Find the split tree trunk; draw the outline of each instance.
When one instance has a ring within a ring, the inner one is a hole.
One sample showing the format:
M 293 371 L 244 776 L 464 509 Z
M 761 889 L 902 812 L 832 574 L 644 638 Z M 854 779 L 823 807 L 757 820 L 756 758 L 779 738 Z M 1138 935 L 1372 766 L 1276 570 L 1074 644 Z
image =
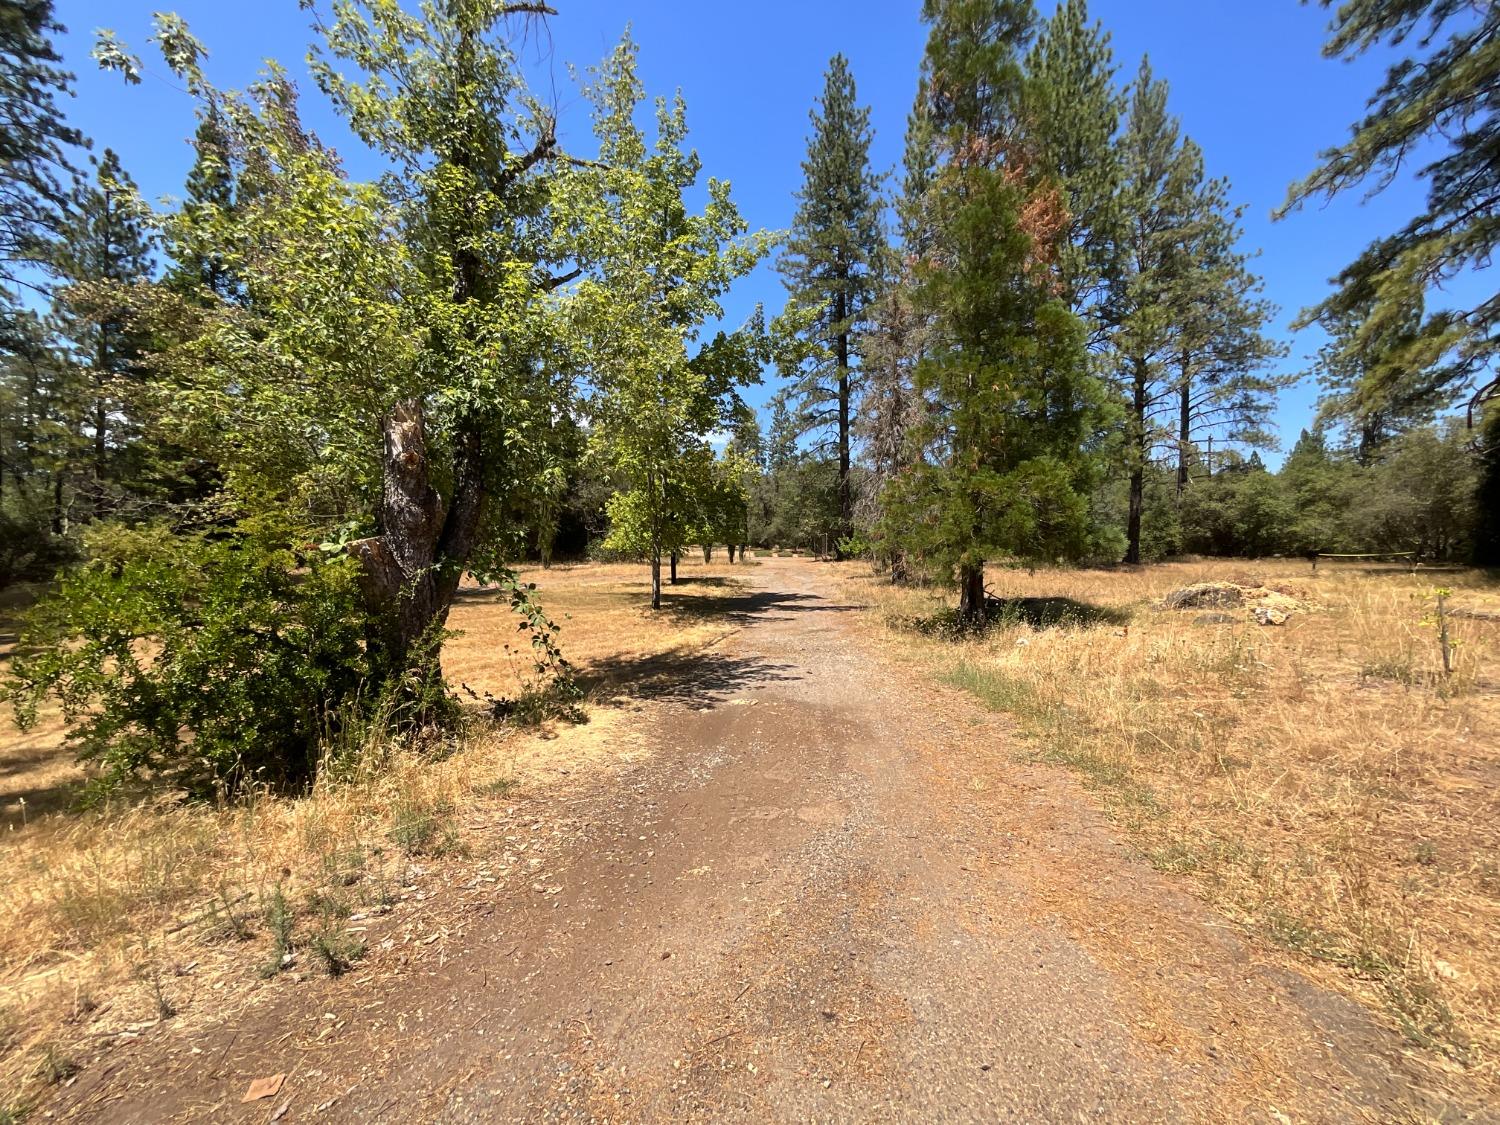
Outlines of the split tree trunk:
M 370 643 L 385 673 L 399 675 L 426 663 L 437 673 L 435 633 L 446 620 L 466 562 L 477 541 L 485 501 L 479 432 L 473 426 L 459 427 L 454 448 L 454 498 L 446 508 L 431 482 L 422 400 L 414 398 L 397 403 L 386 418 L 380 534 L 351 545 L 363 567 L 361 588 L 372 617 Z
M 662 598 L 661 563 L 661 554 L 659 548 L 652 550 L 651 563 L 651 608 L 660 610 Z
M 678 571 L 679 551 L 673 550 L 670 554 L 670 584 L 674 585 L 678 584 Z
M 712 559 L 713 545 L 706 542 L 702 547 L 704 562 L 709 563 Z

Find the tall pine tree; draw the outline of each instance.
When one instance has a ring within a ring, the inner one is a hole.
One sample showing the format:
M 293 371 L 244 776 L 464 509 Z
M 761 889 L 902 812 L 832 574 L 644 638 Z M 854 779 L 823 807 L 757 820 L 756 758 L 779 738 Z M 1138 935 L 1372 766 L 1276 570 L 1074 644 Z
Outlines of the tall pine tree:
M 59 230 L 69 206 L 68 185 L 73 173 L 68 150 L 85 143 L 81 134 L 67 124 L 56 99 L 70 94 L 72 76 L 61 69 L 51 37 L 64 31 L 53 19 L 53 0 L 0 0 L 0 157 L 0 347 L 4 347 L 14 324 L 16 290 L 28 268 L 47 265 L 46 247 Z
M 1061 189 L 1039 160 L 1025 128 L 1022 58 L 1034 29 L 1035 10 L 1023 0 L 926 0 L 923 15 L 931 27 L 924 64 L 925 111 L 933 129 L 937 166 L 920 206 L 924 252 L 914 266 L 914 302 L 933 322 L 929 350 L 915 369 L 915 385 L 925 404 L 918 432 L 924 456 L 894 491 L 906 542 L 959 582 L 959 621 L 971 627 L 986 617 L 985 566 L 992 559 L 1052 560 L 1079 554 L 1086 543 L 1088 464 L 1083 449 L 1101 394 L 1089 374 L 1083 324 L 1058 297 L 1059 253 L 1069 220 Z
M 1500 193 L 1500 5 L 1458 0 L 1344 0 L 1334 11 L 1324 56 L 1351 60 L 1375 48 L 1406 49 L 1368 100 L 1366 116 L 1353 125 L 1347 142 L 1322 154 L 1322 165 L 1292 188 L 1281 215 L 1316 197 L 1327 197 L 1368 184 L 1379 192 L 1395 181 L 1414 148 L 1432 145 L 1437 154 L 1416 171 L 1428 188 L 1424 207 L 1401 228 L 1377 239 L 1337 277 L 1335 293 L 1302 315 L 1302 323 L 1323 322 L 1344 354 L 1334 364 L 1362 372 L 1346 393 L 1355 410 L 1376 415 L 1386 403 L 1471 393 L 1469 415 L 1484 428 L 1476 441 L 1486 472 L 1500 472 L 1500 383 L 1494 362 L 1500 353 L 1500 297 L 1493 286 L 1479 286 L 1477 299 L 1454 305 L 1446 296 L 1449 281 L 1491 264 L 1500 236 L 1495 216 Z M 1481 485 L 1480 525 L 1475 537 L 1476 562 L 1500 566 L 1500 476 Z
M 869 150 L 873 138 L 869 109 L 858 104 L 854 78 L 842 53 L 834 56 L 826 73 L 824 91 L 811 115 L 812 131 L 803 165 L 804 180 L 786 249 L 777 263 L 794 305 L 821 310 L 811 331 L 825 350 L 801 369 L 793 388 L 803 425 L 810 431 L 832 432 L 838 463 L 839 511 L 845 537 L 853 531 L 852 451 L 854 402 L 859 389 L 858 340 L 869 318 L 885 248 L 880 211 L 880 181 L 870 168 Z
M 1115 68 L 1108 34 L 1098 22 L 1090 24 L 1086 0 L 1064 0 L 1043 27 L 1027 59 L 1026 113 L 1040 162 L 1063 186 L 1069 221 L 1059 259 L 1059 271 L 1068 304 L 1087 321 L 1092 345 L 1100 346 L 1107 334 L 1111 288 L 1116 280 L 1123 220 L 1121 159 L 1116 139 L 1126 102 L 1115 84 Z
M 111 513 L 125 497 L 121 486 L 132 486 L 137 475 L 127 467 L 137 449 L 138 419 L 132 407 L 133 385 L 139 383 L 146 342 L 130 311 L 132 288 L 148 279 L 152 268 L 149 242 L 136 189 L 112 150 L 106 149 L 97 165 L 94 183 L 81 187 L 54 249 L 53 268 L 63 284 L 55 303 L 57 326 L 74 372 L 75 434 L 79 447 L 70 475 L 88 516 L 95 518 Z
M 1267 426 L 1278 392 L 1298 379 L 1298 375 L 1267 372 L 1270 361 L 1285 354 L 1285 348 L 1265 334 L 1276 308 L 1260 296 L 1264 284 L 1250 267 L 1251 257 L 1239 248 L 1241 209 L 1230 203 L 1228 181 L 1206 178 L 1201 150 L 1189 139 L 1182 146 L 1189 187 L 1180 239 L 1181 253 L 1175 256 L 1167 293 L 1175 335 L 1171 362 L 1176 402 L 1175 447 L 1178 499 L 1187 487 L 1198 447 L 1211 438 L 1226 446 L 1272 448 L 1275 442 Z
M 1175 384 L 1170 367 L 1178 337 L 1174 301 L 1189 258 L 1183 243 L 1201 163 L 1196 160 L 1196 149 L 1182 145 L 1178 121 L 1167 111 L 1167 84 L 1155 78 L 1148 60 L 1144 59 L 1131 89 L 1129 119 L 1121 140 L 1126 224 L 1122 238 L 1121 275 L 1111 303 L 1112 341 L 1120 388 L 1125 399 L 1124 466 L 1128 481 L 1127 544 L 1125 563 L 1140 563 L 1147 471 L 1153 450 L 1163 438 L 1161 415 L 1171 401 Z

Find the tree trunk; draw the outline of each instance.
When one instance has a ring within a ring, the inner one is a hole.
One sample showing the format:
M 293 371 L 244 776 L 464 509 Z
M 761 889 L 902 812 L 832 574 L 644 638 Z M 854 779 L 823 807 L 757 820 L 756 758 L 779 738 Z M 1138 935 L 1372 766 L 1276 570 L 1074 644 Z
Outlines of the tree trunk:
M 853 512 L 851 470 L 851 394 L 849 361 L 850 353 L 849 333 L 845 321 L 848 315 L 846 294 L 841 291 L 837 294 L 835 313 L 841 326 L 836 342 L 838 373 L 838 430 L 840 539 L 853 535 Z M 836 545 L 835 558 L 844 558 L 842 547 Z
M 1146 434 L 1147 388 L 1147 370 L 1144 361 L 1136 360 L 1134 366 L 1133 394 L 1129 436 L 1130 448 L 1129 506 L 1127 525 L 1127 551 L 1123 561 L 1128 564 L 1138 564 L 1141 560 L 1140 546 L 1145 464 L 1148 443 Z
M 670 552 L 670 584 L 675 585 L 678 583 L 678 572 L 679 552 L 674 550 Z
M 702 547 L 703 556 L 705 564 L 709 563 L 712 559 L 713 545 L 710 543 L 704 543 Z
M 959 624 L 967 628 L 975 628 L 983 626 L 986 620 L 986 600 L 983 564 L 966 564 L 960 568 L 959 578 L 960 596 L 958 611 Z
M 651 560 L 651 606 L 654 610 L 662 608 L 661 553 L 659 549 L 653 549 Z
M 1187 356 L 1183 355 L 1181 363 L 1181 378 L 1179 412 L 1178 453 L 1176 492 L 1179 501 L 1188 484 L 1188 452 L 1191 440 L 1191 381 L 1189 376 Z
M 731 565 L 735 563 L 736 545 L 732 544 L 726 544 L 728 559 Z
M 422 402 L 414 398 L 398 403 L 386 418 L 380 534 L 353 544 L 351 550 L 363 565 L 362 590 L 372 617 L 371 649 L 384 673 L 398 676 L 422 664 L 438 675 L 435 632 L 446 619 L 467 559 L 476 542 L 485 501 L 478 428 L 461 424 L 454 438 L 454 497 L 445 514 L 441 498 L 431 484 Z
M 893 585 L 905 585 L 911 581 L 911 575 L 909 559 L 904 551 L 898 549 L 891 554 L 890 561 L 890 567 L 891 581 Z
M 51 523 L 52 533 L 59 536 L 65 535 L 67 530 L 63 504 L 64 484 L 64 473 L 60 468 L 53 473 L 53 507 Z

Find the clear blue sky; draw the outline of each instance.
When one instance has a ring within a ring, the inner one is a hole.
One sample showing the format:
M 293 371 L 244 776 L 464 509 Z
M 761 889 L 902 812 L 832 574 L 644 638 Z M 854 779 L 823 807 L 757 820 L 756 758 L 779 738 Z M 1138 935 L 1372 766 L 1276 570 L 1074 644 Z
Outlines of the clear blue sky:
M 1292 346 L 1284 369 L 1303 371 L 1321 339 L 1314 330 L 1291 336 L 1286 327 L 1299 310 L 1327 293 L 1327 281 L 1374 236 L 1394 229 L 1420 207 L 1420 186 L 1404 181 L 1368 203 L 1356 193 L 1273 224 L 1269 217 L 1290 183 L 1312 169 L 1318 151 L 1344 138 L 1389 61 L 1376 54 L 1349 65 L 1320 57 L 1327 12 L 1292 0 L 1094 0 L 1091 13 L 1111 31 L 1122 80 L 1132 76 L 1144 52 L 1171 86 L 1173 109 L 1204 149 L 1211 174 L 1229 177 L 1235 199 L 1245 205 L 1245 247 L 1259 250 L 1267 296 L 1281 307 L 1276 329 Z M 851 60 L 861 99 L 873 107 L 877 167 L 897 166 L 923 42 L 918 0 L 868 0 L 856 6 L 809 0 L 763 0 L 755 5 L 671 0 L 554 0 L 561 13 L 526 54 L 540 93 L 554 88 L 563 113 L 565 145 L 587 151 L 587 126 L 568 67 L 594 64 L 616 43 L 628 20 L 641 47 L 642 76 L 652 94 L 683 90 L 693 134 L 707 173 L 729 180 L 750 224 L 780 230 L 791 220 L 812 103 L 830 55 L 841 51 Z M 162 77 L 163 69 L 146 48 L 150 14 L 163 0 L 56 0 L 56 17 L 70 29 L 60 45 L 79 82 L 70 115 L 99 147 L 114 147 L 149 199 L 178 193 L 191 160 L 192 104 Z M 264 58 L 277 58 L 299 77 L 312 32 L 295 0 L 183 0 L 174 7 L 210 49 L 209 74 L 219 85 L 239 87 L 253 78 Z M 150 74 L 138 88 L 96 70 L 87 54 L 97 27 L 110 27 L 146 58 Z M 309 81 L 305 82 L 305 122 L 343 153 L 352 175 L 375 171 Z M 734 290 L 727 311 L 737 321 L 758 301 L 779 309 L 784 295 L 775 273 L 765 266 Z M 1286 446 L 1312 418 L 1316 387 L 1304 385 L 1286 394 L 1276 417 Z M 751 400 L 764 402 L 773 386 L 755 389 Z

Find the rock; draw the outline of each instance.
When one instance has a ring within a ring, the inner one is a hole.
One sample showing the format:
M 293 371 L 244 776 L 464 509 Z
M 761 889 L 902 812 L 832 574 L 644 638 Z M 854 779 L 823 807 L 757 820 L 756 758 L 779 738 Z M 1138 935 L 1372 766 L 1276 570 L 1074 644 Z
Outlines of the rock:
M 1211 625 L 1234 624 L 1240 619 L 1234 615 L 1221 612 L 1207 612 L 1194 617 L 1194 624 L 1201 625 Z
M 1263 606 L 1255 606 L 1253 611 L 1256 622 L 1261 625 L 1283 625 L 1288 621 L 1290 614 L 1286 611 L 1274 606 Z
M 1175 591 L 1167 596 L 1162 604 L 1167 609 L 1189 609 L 1202 608 L 1213 609 L 1239 607 L 1244 601 L 1244 591 L 1238 586 L 1227 583 L 1210 582 L 1194 584 Z

